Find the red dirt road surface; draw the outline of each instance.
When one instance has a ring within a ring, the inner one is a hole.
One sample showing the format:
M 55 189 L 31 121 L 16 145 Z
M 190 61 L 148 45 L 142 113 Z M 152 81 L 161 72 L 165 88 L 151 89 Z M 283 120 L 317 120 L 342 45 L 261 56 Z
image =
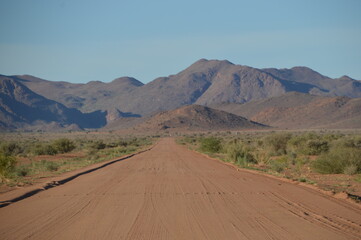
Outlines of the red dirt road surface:
M 76 178 L 64 184 L 44 191 L 0 209 L 0 239 L 148 239 L 275 239 L 328 239 L 361 239 L 361 208 L 340 199 L 336 199 L 311 189 L 264 176 L 243 171 L 239 171 L 218 161 L 210 159 L 176 144 L 173 139 L 163 139 L 151 150 Z

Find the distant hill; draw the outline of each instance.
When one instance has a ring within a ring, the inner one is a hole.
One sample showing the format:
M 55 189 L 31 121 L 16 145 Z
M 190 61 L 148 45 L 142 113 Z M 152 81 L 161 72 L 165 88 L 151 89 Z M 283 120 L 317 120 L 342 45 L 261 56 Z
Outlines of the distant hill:
M 300 129 L 313 128 L 361 128 L 361 98 L 337 97 L 326 97 L 293 92 L 280 96 L 251 102 L 243 104 L 225 103 L 212 106 L 212 107 L 248 118 L 255 121 L 272 126 L 282 128 Z
M 307 85 L 310 87 L 303 90 L 296 88 L 295 87 L 294 91 L 324 96 L 345 96 L 353 98 L 361 98 L 361 82 L 353 79 L 347 76 L 343 76 L 339 78 L 333 79 L 327 77 L 320 74 L 309 68 L 305 67 L 295 67 L 290 69 L 263 69 L 263 71 L 269 73 L 278 78 L 286 81 L 302 83 Z
M 12 77 L 20 81 L 35 92 L 48 98 L 62 103 L 69 107 L 74 107 L 84 112 L 91 112 L 96 110 L 113 111 L 117 109 L 122 112 L 144 116 L 158 112 L 173 109 L 190 104 L 209 105 L 224 103 L 244 103 L 279 96 L 292 91 L 323 96 L 338 96 L 361 97 L 361 82 L 345 76 L 337 79 L 331 79 L 305 67 L 297 67 L 290 69 L 259 69 L 241 65 L 236 65 L 228 61 L 211 60 L 201 59 L 177 74 L 166 77 L 157 78 L 145 85 L 133 78 L 125 77 L 116 79 L 109 83 L 95 81 L 84 84 L 73 84 L 65 82 L 52 82 L 25 75 Z
M 20 128 L 44 130 L 48 129 L 52 130 L 64 128 L 72 130 L 78 130 L 82 128 L 98 128 L 105 125 L 105 113 L 99 112 L 101 111 L 85 114 L 81 113 L 78 109 L 69 109 L 62 104 L 46 98 L 35 93 L 19 82 L 11 78 L 1 77 L 0 80 L 0 129 L 7 130 Z
M 21 82 L 33 91 L 49 99 L 51 99 L 61 103 L 70 108 L 76 108 L 84 112 L 90 112 L 98 110 L 112 110 L 118 108 L 119 105 L 116 101 L 117 96 L 131 94 L 134 89 L 144 84 L 134 78 L 126 77 L 118 78 L 109 83 L 105 83 L 100 81 L 92 81 L 85 84 L 75 84 L 67 82 L 55 82 L 42 79 L 27 75 L 11 76 L 11 78 Z
M 135 126 L 136 130 L 148 131 L 167 130 L 185 130 L 189 131 L 226 130 L 255 129 L 259 129 L 266 128 L 267 126 L 254 122 L 242 117 L 222 111 L 199 105 L 189 105 L 170 111 L 166 111 L 156 114 L 145 121 Z

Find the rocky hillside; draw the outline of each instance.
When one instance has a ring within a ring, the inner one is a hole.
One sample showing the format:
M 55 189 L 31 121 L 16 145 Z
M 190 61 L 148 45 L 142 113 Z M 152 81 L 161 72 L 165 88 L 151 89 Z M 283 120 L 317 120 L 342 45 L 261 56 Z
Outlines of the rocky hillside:
M 224 130 L 251 129 L 259 129 L 266 128 L 267 126 L 254 122 L 242 117 L 222 111 L 199 105 L 189 105 L 174 110 L 162 112 L 154 115 L 144 122 L 135 126 L 136 130 L 148 131 L 167 130 L 172 130 L 179 131 L 184 130 L 191 131 Z
M 81 113 L 78 109 L 69 109 L 62 104 L 46 98 L 35 93 L 21 83 L 11 78 L 2 77 L 0 80 L 0 128 L 5 130 L 20 128 L 35 129 L 51 129 L 66 128 L 76 130 L 83 128 L 98 128 L 104 126 L 105 122 L 105 113 L 99 112 L 101 111 L 85 114 Z
M 361 98 L 337 97 L 325 97 L 293 92 L 277 97 L 270 98 L 263 100 L 255 101 L 243 104 L 225 104 L 213 105 L 214 108 L 226 111 L 235 114 L 246 117 L 252 120 L 275 127 L 295 129 L 320 128 L 361 128 Z
M 34 124 L 36 120 L 49 122 L 59 119 L 58 124 L 76 124 L 80 127 L 100 127 L 106 123 L 116 127 L 121 122 L 125 127 L 144 121 L 138 118 L 151 116 L 159 112 L 176 109 L 183 106 L 195 104 L 206 106 L 216 106 L 223 104 L 224 109 L 269 125 L 288 127 L 339 126 L 334 122 L 321 121 L 317 123 L 313 119 L 317 119 L 316 115 L 309 118 L 304 118 L 306 112 L 316 109 L 322 103 L 316 102 L 321 100 L 333 102 L 345 101 L 347 106 L 353 109 L 357 101 L 350 98 L 361 98 L 361 82 L 345 76 L 336 79 L 332 79 L 305 67 L 296 67 L 289 69 L 259 69 L 241 65 L 236 65 L 227 61 L 209 60 L 201 59 L 177 74 L 155 79 L 145 85 L 136 79 L 128 77 L 119 78 L 107 83 L 95 81 L 84 84 L 76 84 L 65 82 L 53 82 L 27 75 L 9 76 L 0 75 L 0 81 L 4 89 L 9 85 L 9 81 L 25 90 L 12 97 L 5 94 L 1 96 L 2 106 L 2 120 L 4 126 L 19 126 L 25 123 Z M 360 126 L 352 118 L 357 114 L 357 110 L 342 110 L 329 107 L 325 105 L 323 111 L 337 111 L 337 113 L 331 112 L 337 121 L 342 118 L 349 119 L 343 123 L 352 126 Z M 41 105 L 25 104 L 22 99 L 34 94 L 45 103 Z M 49 105 L 49 110 L 53 115 L 37 113 L 45 110 L 45 105 Z M 26 112 L 29 106 L 34 114 L 30 115 Z M 289 95 L 290 92 L 303 93 L 298 95 Z M 293 121 L 301 118 L 304 122 Z M 297 107 L 291 105 L 294 100 Z M 16 105 L 13 101 L 22 103 Z M 89 119 L 84 121 L 84 115 Z M 304 103 L 307 107 L 299 104 Z M 85 115 L 80 112 L 89 113 Z M 249 103 L 244 105 L 238 104 Z
M 22 75 L 20 76 L 12 76 L 12 78 L 22 83 L 35 92 L 47 98 L 61 103 L 70 108 L 76 108 L 84 112 L 90 112 L 98 110 L 112 110 L 119 108 L 119 105 L 116 101 L 116 97 L 124 95 L 132 95 L 132 91 L 136 88 L 144 84 L 133 78 L 126 77 L 118 78 L 109 83 L 106 83 L 98 81 L 92 81 L 85 84 L 75 84 L 67 82 L 55 82 L 42 79 L 27 75 Z
M 227 61 L 209 60 L 202 59 L 175 75 L 158 78 L 145 85 L 135 79 L 127 77 L 116 79 L 108 84 L 98 81 L 85 84 L 74 84 L 63 82 L 52 82 L 29 76 L 13 76 L 35 92 L 48 98 L 60 102 L 69 107 L 75 107 L 84 112 L 89 112 L 97 110 L 112 111 L 116 109 L 121 112 L 145 116 L 156 112 L 174 109 L 182 106 L 191 104 L 210 105 L 222 103 L 242 103 L 279 96 L 292 91 L 307 93 L 323 96 L 338 96 L 361 97 L 361 82 L 345 76 L 337 79 L 331 79 L 305 67 L 297 67 L 290 69 L 260 69 L 234 64 Z
M 300 89 L 294 89 L 294 91 L 307 93 L 324 96 L 345 96 L 353 98 L 361 98 L 361 82 L 353 79 L 347 76 L 343 76 L 339 78 L 333 79 L 327 77 L 320 74 L 309 68 L 305 67 L 295 67 L 290 69 L 264 69 L 262 70 L 280 79 L 285 81 L 302 83 L 308 85 L 303 91 Z

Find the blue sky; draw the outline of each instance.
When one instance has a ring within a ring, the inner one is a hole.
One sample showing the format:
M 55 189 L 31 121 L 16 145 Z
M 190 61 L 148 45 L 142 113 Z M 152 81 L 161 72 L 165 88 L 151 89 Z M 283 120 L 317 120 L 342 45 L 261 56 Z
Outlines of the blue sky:
M 338 77 L 346 75 L 361 81 L 361 0 L 255 0 L 251 1 L 235 0 L 184 0 L 180 1 L 164 0 L 93 0 L 0 0 L 0 75 L 28 74 L 54 81 L 65 81 L 83 83 L 94 80 L 108 82 L 120 76 L 132 76 L 145 83 L 159 77 L 177 73 L 201 58 L 227 60 L 237 64 L 261 68 L 269 67 L 288 68 L 295 66 L 307 66 L 327 76 Z

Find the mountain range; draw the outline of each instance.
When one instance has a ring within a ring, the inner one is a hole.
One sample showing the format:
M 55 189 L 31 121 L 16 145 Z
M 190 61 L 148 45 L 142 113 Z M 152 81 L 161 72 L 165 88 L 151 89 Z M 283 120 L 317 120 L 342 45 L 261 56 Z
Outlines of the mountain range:
M 177 74 L 158 78 L 146 84 L 130 77 L 124 77 L 118 78 L 108 83 L 94 81 L 83 84 L 77 84 L 66 82 L 54 82 L 27 75 L 6 76 L 0 75 L 1 99 L 1 116 L 0 120 L 2 128 L 21 128 L 34 125 L 38 122 L 47 123 L 55 123 L 65 126 L 75 125 L 81 128 L 97 128 L 111 124 L 129 122 L 129 119 L 135 119 L 139 123 L 141 119 L 148 119 L 158 113 L 175 109 L 192 104 L 207 106 L 230 112 L 271 126 L 292 128 L 294 124 L 288 124 L 289 120 L 273 117 L 265 113 L 268 101 L 274 102 L 272 107 L 283 106 L 285 112 L 292 110 L 294 115 L 303 114 L 319 101 L 339 102 L 345 101 L 348 110 L 339 111 L 340 109 L 329 108 L 328 112 L 323 114 L 330 114 L 342 122 L 342 118 L 348 119 L 355 118 L 357 114 L 358 98 L 361 98 L 361 82 L 346 76 L 334 79 L 322 75 L 307 67 L 296 67 L 289 69 L 278 69 L 272 68 L 260 69 L 234 64 L 228 61 L 211 60 L 201 59 Z M 300 102 L 311 99 L 307 108 L 302 105 L 291 107 L 286 104 L 290 101 L 298 102 L 298 98 Z M 321 121 L 322 124 L 304 124 L 304 126 L 315 126 L 338 127 Z M 42 110 L 41 114 L 28 115 L 28 108 Z M 350 120 L 349 127 L 360 127 L 354 120 Z M 261 119 L 262 114 L 273 120 Z M 40 99 L 32 101 L 28 99 Z
M 244 104 L 230 103 L 217 104 L 212 106 L 212 108 L 221 110 L 238 115 L 263 124 L 285 129 L 286 128 L 294 129 L 331 128 L 343 129 L 346 128 L 361 128 L 361 98 L 337 97 L 329 97 L 312 95 L 296 92 L 291 92 L 283 95 L 266 99 L 249 102 Z
M 47 128 L 50 130 L 60 128 L 66 127 L 70 129 L 77 130 L 80 128 L 97 128 L 101 127 L 106 123 L 104 118 L 105 114 L 100 111 L 96 111 L 91 113 L 83 113 L 78 110 L 73 108 L 71 109 L 66 107 L 62 104 L 44 97 L 35 93 L 22 84 L 11 78 L 2 77 L 0 81 L 0 129 L 9 129 L 26 128 L 30 129 L 37 125 Z

